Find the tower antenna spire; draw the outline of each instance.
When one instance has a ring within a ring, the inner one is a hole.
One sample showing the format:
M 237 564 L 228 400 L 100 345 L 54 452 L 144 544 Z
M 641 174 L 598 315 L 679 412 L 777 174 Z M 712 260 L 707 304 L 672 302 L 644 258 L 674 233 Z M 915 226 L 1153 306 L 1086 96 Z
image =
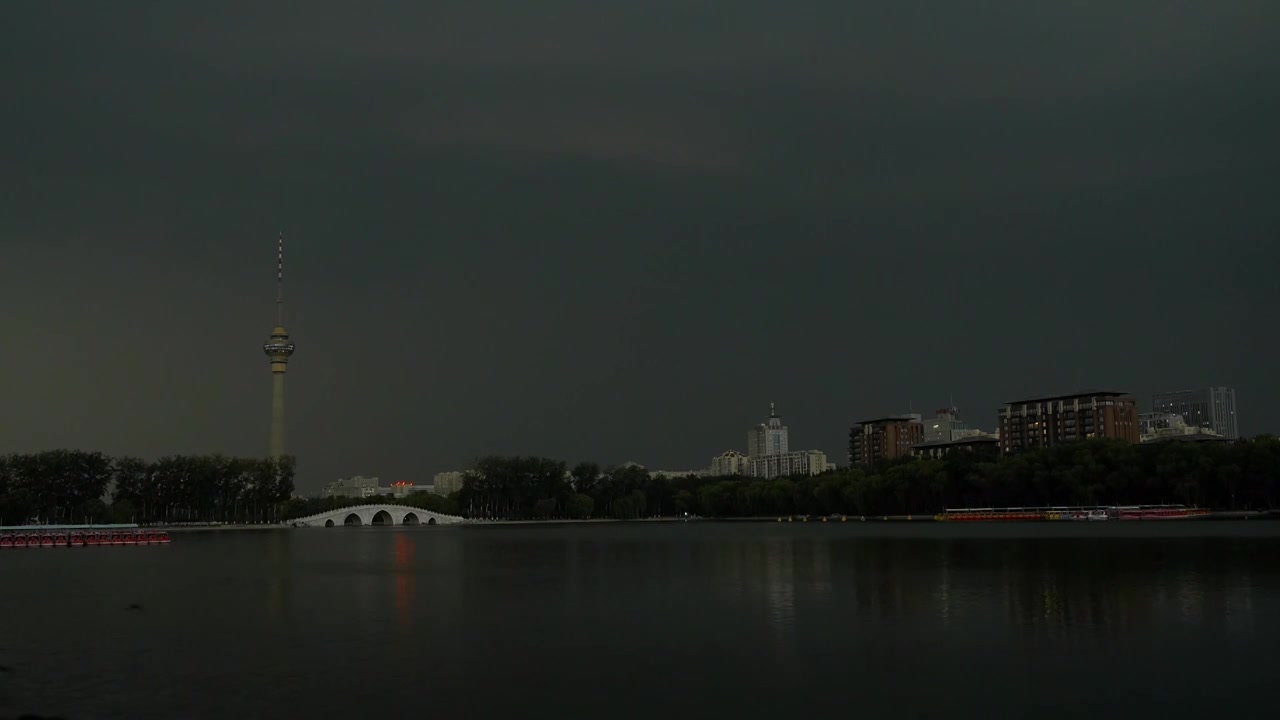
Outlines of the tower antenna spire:
M 283 326 L 284 304 L 283 277 L 283 260 L 284 254 L 283 233 L 281 230 L 278 237 L 277 278 L 277 295 L 276 299 L 277 319 L 276 326 Z

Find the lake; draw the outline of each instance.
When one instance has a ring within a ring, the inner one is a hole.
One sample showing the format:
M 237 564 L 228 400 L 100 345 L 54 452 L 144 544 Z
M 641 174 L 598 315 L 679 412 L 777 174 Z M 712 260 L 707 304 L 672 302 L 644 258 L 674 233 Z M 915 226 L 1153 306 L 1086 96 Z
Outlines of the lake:
M 333 529 L 176 533 L 171 546 L 7 550 L 0 553 L 0 718 L 33 712 L 70 718 L 449 717 L 685 717 L 772 718 L 802 714 L 905 718 L 1260 717 L 1273 711 L 1274 650 L 1280 637 L 1280 522 L 1006 524 L 752 523 L 706 522 Z

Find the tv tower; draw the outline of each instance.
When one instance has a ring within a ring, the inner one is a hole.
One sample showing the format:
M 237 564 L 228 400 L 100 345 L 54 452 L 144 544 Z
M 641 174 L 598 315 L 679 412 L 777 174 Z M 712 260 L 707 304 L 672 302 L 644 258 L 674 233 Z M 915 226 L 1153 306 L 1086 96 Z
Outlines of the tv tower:
M 281 233 L 278 240 L 276 314 L 276 324 L 269 339 L 263 346 L 264 353 L 269 357 L 272 376 L 272 414 L 269 447 L 271 457 L 276 460 L 284 455 L 285 412 L 284 393 L 284 382 L 288 360 L 295 350 L 295 344 L 290 341 L 284 326 L 283 263 L 283 234 Z

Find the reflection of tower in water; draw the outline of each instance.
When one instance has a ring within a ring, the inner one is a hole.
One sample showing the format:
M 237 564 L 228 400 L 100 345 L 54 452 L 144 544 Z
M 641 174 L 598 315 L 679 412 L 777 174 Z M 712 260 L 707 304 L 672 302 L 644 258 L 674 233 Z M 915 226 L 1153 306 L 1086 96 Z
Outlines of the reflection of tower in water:
M 271 615 L 278 618 L 287 614 L 291 575 L 292 571 L 289 560 L 289 538 L 287 533 L 268 533 L 268 567 L 267 606 Z
M 415 544 L 409 533 L 401 532 L 396 534 L 394 553 L 395 600 L 398 623 L 403 628 L 410 627 L 412 620 L 412 608 L 415 592 L 414 560 L 415 550 Z

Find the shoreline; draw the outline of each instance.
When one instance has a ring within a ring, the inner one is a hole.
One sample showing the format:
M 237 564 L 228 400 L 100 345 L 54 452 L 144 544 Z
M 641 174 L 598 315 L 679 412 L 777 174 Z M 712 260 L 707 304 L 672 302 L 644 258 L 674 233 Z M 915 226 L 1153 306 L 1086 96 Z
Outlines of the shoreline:
M 201 532 L 253 531 L 274 531 L 295 529 L 289 524 L 229 524 L 216 525 L 154 525 L 146 526 L 164 530 L 171 533 L 176 532 L 182 533 Z
M 796 516 L 692 517 L 658 517 L 627 519 L 605 518 L 571 519 L 537 519 L 505 520 L 483 519 L 467 520 L 457 526 L 480 527 L 551 525 L 585 525 L 635 523 L 855 523 L 944 523 L 933 515 L 819 516 Z M 286 521 L 278 524 L 265 524 L 150 525 L 144 526 L 173 533 L 275 531 L 302 529 Z M 1192 517 L 1138 520 L 1115 520 L 1112 522 L 1195 522 L 1218 521 L 1280 521 L 1280 510 L 1265 511 L 1220 511 Z M 1067 521 L 1029 520 L 1009 521 L 967 522 L 963 524 L 1007 524 L 1011 522 L 1042 523 Z M 388 527 L 371 525 L 362 527 Z

